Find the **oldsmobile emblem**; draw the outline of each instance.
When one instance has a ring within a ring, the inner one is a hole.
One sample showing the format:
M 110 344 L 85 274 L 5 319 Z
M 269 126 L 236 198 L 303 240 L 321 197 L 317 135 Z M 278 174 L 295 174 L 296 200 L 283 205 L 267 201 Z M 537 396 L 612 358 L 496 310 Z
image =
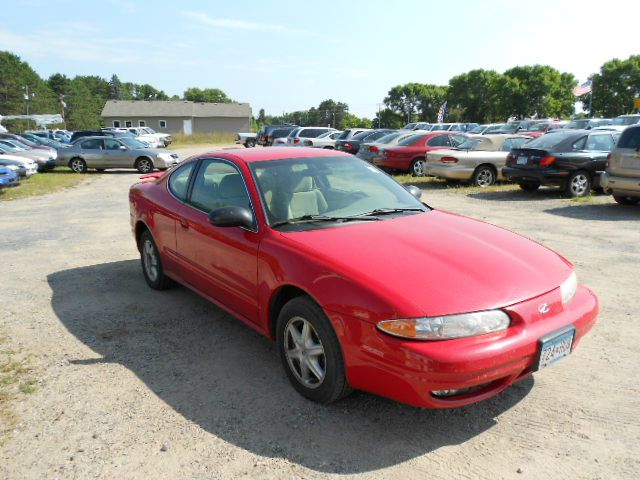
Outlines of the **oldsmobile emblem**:
M 542 303 L 538 308 L 538 310 L 541 314 L 545 314 L 549 312 L 550 310 L 550 306 L 546 303 Z

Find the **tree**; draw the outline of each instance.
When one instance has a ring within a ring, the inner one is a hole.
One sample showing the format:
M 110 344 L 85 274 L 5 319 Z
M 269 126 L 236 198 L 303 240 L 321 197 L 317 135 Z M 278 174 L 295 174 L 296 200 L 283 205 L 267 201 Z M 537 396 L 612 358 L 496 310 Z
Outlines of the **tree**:
M 109 82 L 109 90 L 108 99 L 117 100 L 124 100 L 123 94 L 124 95 L 122 83 L 117 75 L 113 74 Z
M 265 112 L 264 108 L 261 108 L 259 111 L 258 117 L 257 118 L 257 122 L 260 124 L 264 124 L 265 120 Z
M 190 87 L 184 93 L 184 99 L 189 101 L 211 103 L 231 103 L 232 101 L 223 91 L 217 88 L 208 88 L 202 89 L 195 87 Z
M 513 108 L 513 113 L 518 117 L 522 118 L 534 116 L 541 117 L 565 117 L 573 114 L 575 99 L 571 91 L 577 84 L 575 77 L 568 73 L 562 73 L 552 67 L 543 65 L 535 65 L 531 66 L 518 66 L 506 71 L 505 75 L 515 80 L 514 89 L 511 93 L 511 104 Z
M 51 75 L 47 81 L 48 85 L 55 94 L 59 96 L 67 93 L 69 86 L 70 79 L 66 75 L 58 73 L 54 73 L 56 74 Z
M 607 117 L 612 117 L 633 111 L 635 98 L 640 97 L 640 55 L 634 55 L 625 60 L 613 59 L 603 64 L 599 73 L 592 75 L 592 92 L 593 96 L 592 107 L 595 114 Z
M 492 70 L 477 69 L 454 77 L 450 79 L 447 98 L 451 118 L 455 117 L 453 110 L 459 110 L 459 117 L 454 121 L 461 121 L 485 123 L 504 119 L 503 107 L 504 99 L 509 97 L 507 93 L 500 90 L 506 82 L 502 74 Z
M 379 113 L 377 112 L 372 124 L 375 128 L 402 128 L 406 123 L 406 118 L 390 109 L 391 108 L 384 108 Z
M 347 112 L 346 116 L 345 114 L 336 128 L 343 130 L 350 128 L 358 127 L 363 128 L 372 128 L 372 120 L 365 118 L 360 118 L 353 114 Z
M 422 95 L 424 91 L 424 85 L 417 83 L 409 83 L 404 85 L 398 85 L 390 89 L 387 96 L 384 100 L 385 106 L 395 112 L 401 115 L 409 122 L 413 120 L 413 116 L 417 113 L 421 100 Z
M 59 113 L 60 109 L 58 99 L 47 83 L 41 79 L 37 73 L 27 63 L 22 61 L 18 56 L 9 52 L 0 52 L 0 107 L 0 111 L 3 115 L 20 114 L 26 114 L 27 100 L 29 104 L 29 112 L 34 114 Z M 28 100 L 24 97 L 29 92 Z
M 73 129 L 95 129 L 100 127 L 102 123 L 100 115 L 104 102 L 102 98 L 92 94 L 83 77 L 76 77 L 70 82 L 66 99 L 68 112 L 65 118 L 67 127 Z

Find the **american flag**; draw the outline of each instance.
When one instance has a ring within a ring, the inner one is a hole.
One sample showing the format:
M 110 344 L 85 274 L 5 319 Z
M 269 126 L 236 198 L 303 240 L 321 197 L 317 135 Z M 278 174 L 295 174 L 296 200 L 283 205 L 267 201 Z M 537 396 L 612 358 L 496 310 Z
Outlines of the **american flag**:
M 592 82 L 593 81 L 590 80 L 586 81 L 586 82 L 575 87 L 572 92 L 573 92 L 574 96 L 579 97 L 581 97 L 591 92 L 592 88 Z
M 447 114 L 447 102 L 445 101 L 441 106 L 438 112 L 437 117 L 437 123 L 442 123 L 444 120 Z

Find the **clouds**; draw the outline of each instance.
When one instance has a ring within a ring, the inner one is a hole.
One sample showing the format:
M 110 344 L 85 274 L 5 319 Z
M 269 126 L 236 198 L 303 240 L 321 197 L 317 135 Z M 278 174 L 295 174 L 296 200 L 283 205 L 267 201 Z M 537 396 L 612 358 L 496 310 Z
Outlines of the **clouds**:
M 255 22 L 243 20 L 214 18 L 203 12 L 189 11 L 181 12 L 184 17 L 194 20 L 204 25 L 211 27 L 236 30 L 243 30 L 261 32 L 273 32 L 296 33 L 300 31 L 291 29 L 282 25 Z

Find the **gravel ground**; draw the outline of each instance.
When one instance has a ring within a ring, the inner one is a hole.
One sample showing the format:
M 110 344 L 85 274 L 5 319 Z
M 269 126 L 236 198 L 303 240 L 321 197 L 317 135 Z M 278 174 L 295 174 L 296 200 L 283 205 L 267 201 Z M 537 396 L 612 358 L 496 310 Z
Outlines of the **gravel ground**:
M 14 406 L 19 422 L 0 451 L 0 479 L 43 478 L 307 478 L 498 479 L 502 478 L 639 479 L 640 408 L 638 384 L 640 329 L 634 320 L 639 303 L 636 277 L 640 263 L 640 208 L 618 206 L 605 195 L 584 203 L 571 202 L 550 189 L 531 194 L 509 191 L 477 192 L 431 186 L 422 198 L 433 207 L 480 218 L 548 244 L 574 262 L 580 279 L 599 294 L 603 307 L 598 324 L 572 356 L 488 401 L 465 408 L 443 411 L 420 410 L 359 392 L 331 406 L 319 406 L 300 397 L 289 385 L 272 344 L 184 287 L 156 293 L 145 286 L 129 225 L 127 189 L 139 176 L 131 171 L 88 175 L 89 181 L 71 190 L 4 203 L 0 210 L 0 289 L 3 301 L 0 326 L 12 347 L 32 354 L 38 377 L 38 391 L 21 397 Z

